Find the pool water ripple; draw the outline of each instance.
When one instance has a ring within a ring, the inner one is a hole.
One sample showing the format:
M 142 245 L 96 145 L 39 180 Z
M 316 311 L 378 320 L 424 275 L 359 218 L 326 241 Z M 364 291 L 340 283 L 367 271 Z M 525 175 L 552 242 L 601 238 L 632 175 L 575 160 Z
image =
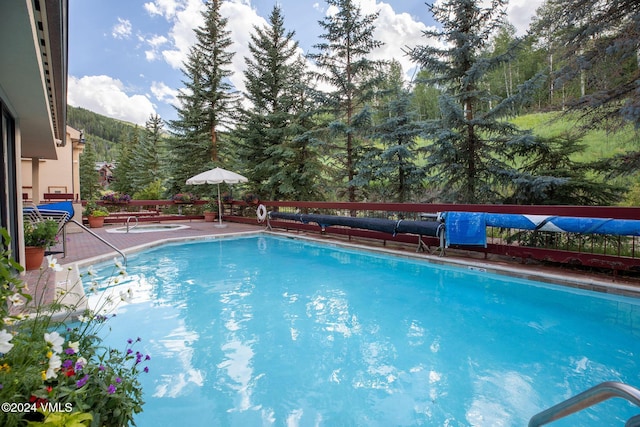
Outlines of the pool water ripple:
M 522 426 L 539 411 L 600 382 L 614 380 L 639 386 L 640 304 L 634 299 L 596 294 L 491 274 L 360 252 L 290 239 L 260 236 L 159 247 L 129 258 L 128 278 L 118 286 L 133 289 L 134 297 L 111 322 L 107 343 L 116 345 L 133 335 L 143 337 L 144 351 L 152 355 L 151 374 L 142 377 L 146 403 L 136 422 L 139 427 L 166 425 L 168 420 L 192 426 L 408 426 Z M 553 425 L 614 425 L 637 413 L 626 402 L 616 398 Z M 106 278 L 110 267 L 98 270 Z

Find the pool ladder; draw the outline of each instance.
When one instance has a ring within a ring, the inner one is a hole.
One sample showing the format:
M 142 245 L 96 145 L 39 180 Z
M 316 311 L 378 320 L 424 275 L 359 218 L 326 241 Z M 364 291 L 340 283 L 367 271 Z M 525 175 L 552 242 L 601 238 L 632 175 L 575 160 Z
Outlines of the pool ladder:
M 552 422 L 582 410 L 614 397 L 621 397 L 640 407 L 640 390 L 630 385 L 618 382 L 608 381 L 595 386 L 548 409 L 533 416 L 528 423 L 528 427 L 537 427 Z M 627 420 L 625 427 L 640 427 L 640 415 L 636 415 Z

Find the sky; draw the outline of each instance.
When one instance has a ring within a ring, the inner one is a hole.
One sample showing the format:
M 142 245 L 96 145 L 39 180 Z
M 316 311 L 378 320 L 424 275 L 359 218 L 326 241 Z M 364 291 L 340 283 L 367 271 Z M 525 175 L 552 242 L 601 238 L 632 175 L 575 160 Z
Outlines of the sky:
M 155 113 L 165 120 L 176 119 L 177 92 L 183 88 L 184 75 L 181 70 L 189 49 L 195 42 L 194 29 L 202 24 L 203 0 L 69 0 L 69 63 L 68 104 L 77 107 L 82 107 L 103 115 L 142 125 Z M 317 51 L 313 46 L 321 41 L 322 27 L 317 23 L 331 12 L 324 0 L 226 0 L 221 7 L 221 12 L 228 20 L 227 29 L 233 42 L 232 50 L 236 52 L 233 59 L 231 81 L 239 90 L 244 91 L 243 76 L 244 58 L 249 56 L 248 45 L 254 26 L 264 27 L 275 4 L 280 5 L 286 30 L 293 32 L 303 54 Z M 397 59 L 401 64 L 409 80 L 415 71 L 415 64 L 403 53 L 403 49 L 428 43 L 421 32 L 436 25 L 424 0 L 356 0 L 363 14 L 379 12 L 374 37 L 385 44 L 371 54 L 373 59 Z M 527 31 L 529 21 L 543 0 L 511 0 L 507 10 L 509 19 L 520 35 Z

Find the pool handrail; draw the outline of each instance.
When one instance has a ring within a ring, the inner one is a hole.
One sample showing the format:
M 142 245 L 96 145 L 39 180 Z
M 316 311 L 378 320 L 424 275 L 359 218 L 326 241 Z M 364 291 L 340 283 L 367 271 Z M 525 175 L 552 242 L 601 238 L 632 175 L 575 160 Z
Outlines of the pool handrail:
M 107 241 L 97 234 L 95 233 L 85 226 L 77 221 L 71 218 L 70 222 L 72 222 L 79 226 L 82 229 L 95 237 L 99 240 L 113 249 L 120 254 L 123 258 L 123 263 L 126 267 L 127 260 L 126 255 L 120 250 L 115 246 Z
M 640 390 L 630 385 L 613 381 L 608 381 L 597 385 L 583 392 L 549 408 L 533 416 L 528 423 L 528 427 L 538 427 L 560 419 L 577 412 L 614 397 L 618 397 L 623 398 L 640 407 Z M 640 425 L 640 420 L 637 415 L 627 421 L 626 426 L 636 426 Z
M 137 227 L 139 225 L 139 221 L 137 217 L 135 216 L 128 216 L 126 222 L 126 233 L 129 233 L 130 227 L 129 229 L 130 222 L 133 218 L 135 220 L 135 224 L 132 228 L 132 229 Z

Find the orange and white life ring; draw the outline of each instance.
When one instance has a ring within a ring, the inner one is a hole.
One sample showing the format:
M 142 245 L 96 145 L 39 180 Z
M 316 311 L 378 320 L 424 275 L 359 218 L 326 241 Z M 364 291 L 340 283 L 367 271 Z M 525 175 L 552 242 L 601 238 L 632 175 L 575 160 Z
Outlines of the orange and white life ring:
M 267 212 L 266 207 L 262 204 L 260 204 L 257 208 L 256 215 L 257 213 L 257 219 L 259 223 L 263 223 L 267 216 Z

